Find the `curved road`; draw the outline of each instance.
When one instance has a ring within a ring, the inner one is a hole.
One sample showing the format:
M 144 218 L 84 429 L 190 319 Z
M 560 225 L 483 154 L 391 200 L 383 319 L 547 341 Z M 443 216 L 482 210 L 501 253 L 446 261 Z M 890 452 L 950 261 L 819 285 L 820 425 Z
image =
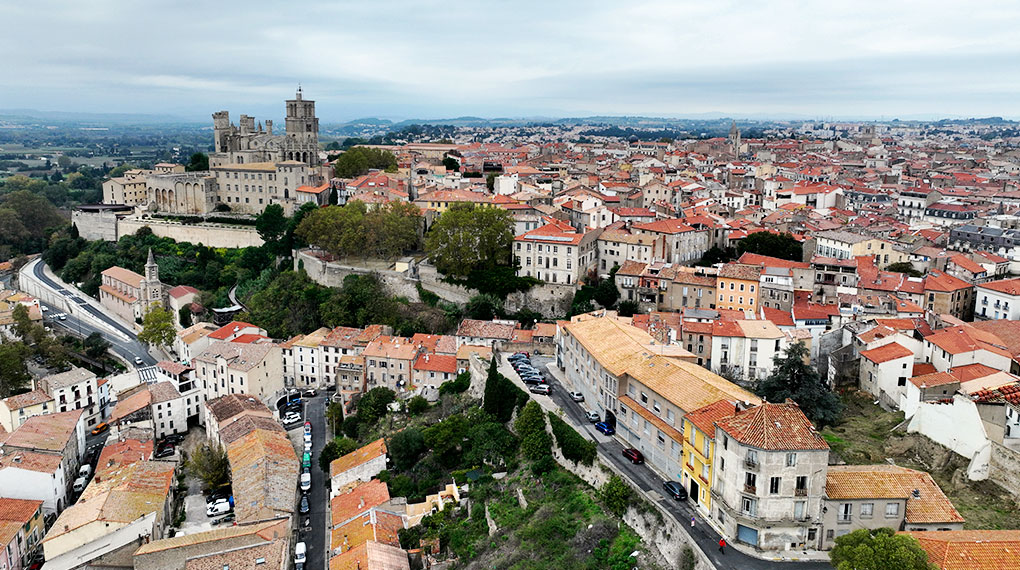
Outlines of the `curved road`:
M 66 289 L 44 273 L 45 263 L 40 260 L 32 269 L 34 276 L 46 287 L 62 296 L 68 305 L 74 304 L 78 312 L 66 315 L 66 320 L 55 319 L 51 316 L 60 313 L 67 313 L 68 306 L 56 306 L 40 302 L 42 306 L 48 307 L 49 311 L 44 313 L 47 326 L 58 326 L 66 329 L 72 333 L 80 332 L 83 337 L 95 332 L 99 332 L 111 345 L 111 351 L 123 358 L 127 362 L 133 364 L 136 357 L 140 357 L 144 363 L 135 367 L 154 365 L 158 361 L 150 355 L 146 346 L 138 341 L 135 333 L 114 319 L 84 301 L 85 294 L 77 289 Z M 108 329 L 97 324 L 97 320 L 124 335 L 131 340 L 126 340 L 119 335 L 110 334 Z M 87 318 L 80 318 L 81 312 L 87 313 Z

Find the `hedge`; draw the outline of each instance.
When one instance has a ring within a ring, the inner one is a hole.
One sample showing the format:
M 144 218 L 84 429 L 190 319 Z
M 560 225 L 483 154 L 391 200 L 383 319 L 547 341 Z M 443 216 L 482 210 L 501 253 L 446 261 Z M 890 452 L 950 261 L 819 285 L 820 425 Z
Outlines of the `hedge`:
M 586 465 L 591 465 L 596 457 L 597 451 L 595 443 L 584 438 L 574 429 L 552 412 L 548 412 L 548 415 L 553 434 L 557 445 L 566 459 L 575 462 L 580 462 Z

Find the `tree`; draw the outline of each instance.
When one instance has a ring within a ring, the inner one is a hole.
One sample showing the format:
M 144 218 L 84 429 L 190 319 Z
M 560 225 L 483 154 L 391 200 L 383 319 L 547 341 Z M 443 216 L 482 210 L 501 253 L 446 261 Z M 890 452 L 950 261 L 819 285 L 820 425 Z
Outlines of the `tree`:
M 833 424 L 838 421 L 843 407 L 837 395 L 830 390 L 815 368 L 806 362 L 808 351 L 803 342 L 798 342 L 787 347 L 783 355 L 776 355 L 773 360 L 774 366 L 772 373 L 757 386 L 757 394 L 768 401 L 780 403 L 789 398 L 795 401 L 808 418 L 820 427 Z
M 357 146 L 349 149 L 339 156 L 334 163 L 334 171 L 336 176 L 340 178 L 353 178 L 367 173 L 373 169 L 384 170 L 388 172 L 396 172 L 397 164 L 395 156 L 388 151 L 372 148 Z
M 413 427 L 409 427 L 391 436 L 386 443 L 387 452 L 392 460 L 395 468 L 399 470 L 408 470 L 416 464 L 421 457 L 428 449 L 421 431 Z
M 190 327 L 193 323 L 192 312 L 192 303 L 187 303 L 179 309 L 178 316 L 179 323 L 182 328 L 186 328 Z
M 454 157 L 448 156 L 443 159 L 442 163 L 446 170 L 452 172 L 459 172 L 460 168 L 460 163 Z
M 310 332 L 320 327 L 320 307 L 329 298 L 330 290 L 312 281 L 304 271 L 283 271 L 262 290 L 256 293 L 247 301 L 247 305 L 251 321 L 265 329 L 273 338 L 288 338 L 298 334 Z
M 9 245 L 14 251 L 22 253 L 35 253 L 45 249 L 50 232 L 66 223 L 64 219 L 49 200 L 28 190 L 18 190 L 5 194 L 0 201 L 0 245 Z
M 340 437 L 329 440 L 324 446 L 319 457 L 319 467 L 326 473 L 330 473 L 330 465 L 334 460 L 344 456 L 358 449 L 359 447 L 358 443 L 350 438 L 343 437 Z
M 905 274 L 911 277 L 921 277 L 924 275 L 915 269 L 910 262 L 905 261 L 891 264 L 886 268 L 886 271 L 897 272 Z
M 138 335 L 138 340 L 146 345 L 164 347 L 170 346 L 173 342 L 176 336 L 176 331 L 173 316 L 169 310 L 159 306 L 153 306 L 145 315 L 142 322 L 143 329 Z
M 504 308 L 503 299 L 491 294 L 481 294 L 471 297 L 465 306 L 464 313 L 467 318 L 482 320 L 491 320 L 504 313 Z
M 495 173 L 489 173 L 486 177 L 486 187 L 490 192 L 494 191 L 494 187 L 497 174 Z
M 430 260 L 440 272 L 447 276 L 465 278 L 474 270 L 506 266 L 510 263 L 514 223 L 509 211 L 499 208 L 479 207 L 471 203 L 458 203 L 450 206 L 432 226 L 425 238 L 425 249 Z
M 528 460 L 539 461 L 551 455 L 552 439 L 546 430 L 546 419 L 539 404 L 531 399 L 524 407 L 518 416 L 514 424 L 514 428 L 521 441 L 520 445 L 522 453 Z
M 330 206 L 308 213 L 296 228 L 295 235 L 306 242 L 341 258 L 353 255 L 359 257 L 373 256 L 391 258 L 418 247 L 418 232 L 421 221 L 421 211 L 417 206 L 404 202 L 391 202 L 382 207 L 369 210 L 365 204 L 355 200 L 343 206 Z
M 460 461 L 461 446 L 470 428 L 468 420 L 462 414 L 454 414 L 424 430 L 423 434 L 426 445 L 431 448 L 438 461 L 443 465 L 449 467 L 456 467 Z
M 0 398 L 6 398 L 24 389 L 28 384 L 31 378 L 26 365 L 26 361 L 31 351 L 23 342 L 0 342 Z
M 618 314 L 622 317 L 631 317 L 639 312 L 639 307 L 637 302 L 630 300 L 620 301 L 617 307 Z
M 328 199 L 328 205 L 334 206 L 338 204 L 339 198 L 337 189 L 334 186 L 330 191 Z
M 633 489 L 617 475 L 613 474 L 600 488 L 598 493 L 600 498 L 610 512 L 618 516 L 622 516 L 625 512 L 633 499 L 634 495 Z
M 98 359 L 102 357 L 112 345 L 111 343 L 104 338 L 100 332 L 93 332 L 86 337 L 83 342 L 83 347 L 86 355 L 91 358 Z
M 831 563 L 838 570 L 884 570 L 894 568 L 898 570 L 937 570 L 936 566 L 928 562 L 927 554 L 915 538 L 909 535 L 897 534 L 892 528 L 880 528 L 876 529 L 860 529 L 836 538 L 834 547 L 830 552 Z
M 389 404 L 396 401 L 396 395 L 394 391 L 385 387 L 376 387 L 363 394 L 357 404 L 357 411 L 360 421 L 372 424 L 379 418 L 385 415 Z
M 340 434 L 345 415 L 344 413 L 343 404 L 339 402 L 330 402 L 326 408 L 325 415 L 327 422 L 332 434 L 337 437 Z
M 204 489 L 215 490 L 227 485 L 230 481 L 230 471 L 228 458 L 226 452 L 219 444 L 213 445 L 206 443 L 194 450 L 187 462 L 187 469 L 190 474 L 202 481 Z
M 776 234 L 766 231 L 760 231 L 751 234 L 737 242 L 737 255 L 747 252 L 775 257 L 792 261 L 803 261 L 802 245 L 790 233 Z
M 515 409 L 524 405 L 529 399 L 526 393 L 497 371 L 495 357 L 491 361 L 486 381 L 483 400 L 483 410 L 498 421 L 504 423 L 509 421 Z
M 269 204 L 265 208 L 257 217 L 255 227 L 259 235 L 266 244 L 273 254 L 280 255 L 286 253 L 279 250 L 279 245 L 285 236 L 288 225 L 288 220 L 284 213 L 283 207 L 279 204 Z
M 461 393 L 470 388 L 471 380 L 471 375 L 468 370 L 457 375 L 456 380 L 444 382 L 440 385 L 438 390 L 440 396 L 451 394 L 456 394 Z
M 204 153 L 199 152 L 191 155 L 188 164 L 184 165 L 187 172 L 198 171 L 205 171 L 209 170 L 209 157 Z
M 611 308 L 618 301 L 620 294 L 613 277 L 601 281 L 595 288 L 594 299 L 601 306 L 605 308 Z
M 407 404 L 407 411 L 412 416 L 418 416 L 429 408 L 429 401 L 420 395 L 416 395 L 409 400 Z

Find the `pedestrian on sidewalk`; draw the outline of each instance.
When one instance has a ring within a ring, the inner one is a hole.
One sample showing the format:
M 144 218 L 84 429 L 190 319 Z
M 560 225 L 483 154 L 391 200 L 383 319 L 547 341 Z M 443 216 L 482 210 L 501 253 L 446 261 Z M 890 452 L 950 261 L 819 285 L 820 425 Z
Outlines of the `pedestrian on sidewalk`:
M 725 554 L 725 549 L 726 543 L 725 539 L 721 537 L 719 541 L 719 549 L 720 553 Z

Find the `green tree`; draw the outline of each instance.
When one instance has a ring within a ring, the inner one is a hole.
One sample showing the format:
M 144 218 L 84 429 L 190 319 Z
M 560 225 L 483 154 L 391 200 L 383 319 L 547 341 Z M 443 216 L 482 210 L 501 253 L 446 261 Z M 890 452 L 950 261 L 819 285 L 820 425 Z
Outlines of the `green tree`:
M 483 400 L 483 410 L 498 421 L 504 423 L 510 420 L 515 410 L 529 402 L 528 394 L 519 388 L 497 371 L 495 357 L 491 361 L 486 381 Z
M 428 449 L 421 431 L 413 427 L 408 427 L 388 438 L 386 448 L 395 468 L 399 470 L 408 470 L 416 464 L 421 457 Z
M 610 308 L 615 305 L 619 298 L 620 294 L 613 277 L 601 281 L 596 287 L 593 298 L 601 306 L 605 308 Z
M 808 418 L 821 428 L 836 423 L 841 415 L 843 406 L 837 395 L 830 390 L 815 368 L 807 363 L 808 351 L 803 342 L 798 342 L 787 347 L 783 355 L 776 355 L 773 360 L 774 364 L 772 373 L 764 380 L 759 383 L 756 390 L 757 394 L 770 402 L 783 402 L 789 398 L 795 401 Z
M 319 456 L 319 465 L 323 472 L 330 473 L 330 465 L 334 460 L 344 456 L 358 449 L 359 447 L 358 443 L 350 438 L 343 437 L 340 437 L 329 440 L 324 446 Z
M 425 249 L 430 260 L 443 275 L 463 278 L 469 276 L 473 270 L 490 269 L 500 266 L 507 266 L 511 260 L 511 246 L 513 242 L 513 220 L 508 210 L 490 207 L 479 207 L 471 203 L 456 203 L 442 213 L 425 237 Z
M 921 277 L 924 275 L 915 269 L 910 262 L 905 261 L 891 264 L 886 268 L 886 271 L 897 272 L 905 274 L 911 277 Z
M 189 172 L 196 171 L 205 171 L 209 170 L 209 157 L 204 153 L 199 152 L 191 155 L 189 161 L 185 166 L 185 170 Z
M 0 245 L 9 245 L 15 252 L 26 253 L 33 253 L 41 251 L 45 248 L 48 236 L 55 229 L 65 224 L 65 220 L 47 198 L 27 190 L 19 190 L 4 194 L 0 200 Z
M 486 177 L 486 187 L 490 192 L 494 191 L 495 180 L 498 174 L 494 173 L 489 173 Z
M 26 365 L 26 361 L 31 351 L 23 342 L 0 342 L 0 398 L 6 398 L 23 390 L 28 384 L 31 378 Z
M 792 261 L 803 261 L 802 245 L 790 233 L 776 234 L 766 231 L 761 231 L 753 233 L 742 239 L 737 244 L 737 254 L 739 255 L 746 252 L 775 257 Z
M 94 359 L 98 359 L 105 355 L 108 349 L 112 346 L 110 342 L 105 339 L 100 332 L 93 332 L 86 337 L 83 342 L 84 351 L 87 356 Z
M 617 516 L 622 516 L 626 511 L 628 507 L 634 499 L 634 492 L 632 488 L 617 475 L 613 474 L 610 479 L 599 488 L 598 495 L 609 511 Z
M 915 538 L 909 535 L 897 534 L 892 528 L 880 528 L 876 529 L 860 529 L 836 538 L 835 545 L 830 552 L 831 563 L 838 570 L 885 570 L 894 568 L 898 570 L 937 570 L 936 566 L 928 562 L 927 554 Z
M 187 303 L 180 308 L 178 314 L 178 319 L 181 327 L 186 328 L 190 327 L 193 323 L 192 312 L 192 303 Z
M 453 172 L 460 172 L 460 163 L 454 157 L 448 156 L 443 159 L 442 164 L 448 171 Z
M 395 156 L 387 150 L 357 146 L 349 149 L 339 156 L 334 163 L 334 171 L 336 176 L 340 178 L 353 178 L 367 173 L 372 169 L 384 170 L 388 172 L 397 172 L 397 162 Z
M 230 483 L 230 470 L 228 458 L 226 452 L 219 444 L 213 445 L 206 443 L 195 449 L 189 457 L 186 468 L 191 475 L 202 481 L 204 489 L 217 490 Z
M 576 462 L 581 462 L 587 465 L 591 465 L 597 454 L 597 450 L 595 442 L 585 439 L 572 427 L 552 412 L 548 412 L 549 422 L 557 445 L 566 459 Z
M 464 313 L 465 317 L 473 319 L 486 320 L 491 320 L 504 314 L 504 304 L 503 299 L 492 294 L 485 293 L 472 296 L 465 306 Z
M 514 427 L 520 440 L 521 453 L 529 460 L 538 461 L 543 459 L 551 454 L 552 439 L 546 430 L 546 419 L 539 404 L 532 399 L 524 407 L 515 421 Z
M 174 324 L 174 318 L 170 311 L 160 306 L 154 306 L 144 315 L 142 323 L 142 330 L 138 335 L 138 340 L 143 343 L 150 346 L 167 347 L 172 344 L 176 336 L 176 330 Z
M 439 395 L 456 394 L 461 393 L 470 388 L 471 379 L 471 375 L 468 370 L 457 375 L 455 380 L 442 383 L 439 387 Z
M 629 300 L 621 301 L 618 305 L 617 310 L 620 316 L 625 317 L 630 317 L 638 313 L 639 309 L 637 302 Z
M 378 419 L 382 417 L 386 414 L 388 405 L 396 401 L 396 395 L 394 391 L 385 387 L 376 387 L 363 394 L 357 403 L 357 411 L 360 421 L 372 424 Z
M 429 407 L 429 401 L 419 394 L 407 401 L 407 411 L 412 416 L 416 416 L 426 411 Z
M 332 291 L 313 282 L 304 271 L 283 271 L 269 283 L 266 288 L 252 295 L 247 304 L 251 321 L 265 329 L 273 338 L 288 338 L 298 334 L 310 332 L 321 326 L 320 308 Z
M 499 466 L 509 464 L 517 454 L 518 440 L 502 423 L 492 421 L 472 423 L 467 434 L 468 448 L 463 454 L 464 463 L 470 466 L 479 466 L 485 464 L 490 464 Z
M 334 436 L 338 436 L 341 432 L 345 414 L 344 413 L 343 404 L 339 402 L 330 402 L 326 408 L 325 415 L 327 422 L 327 424 L 330 428 L 331 432 Z
M 288 220 L 284 213 L 283 207 L 279 204 L 269 204 L 265 208 L 257 217 L 255 227 L 259 235 L 273 254 L 278 255 L 286 253 L 280 250 L 280 246 L 286 234 L 288 226 Z
M 456 467 L 460 462 L 463 441 L 470 428 L 469 423 L 462 414 L 454 414 L 424 430 L 423 434 L 426 445 L 431 449 L 440 463 L 446 467 Z

